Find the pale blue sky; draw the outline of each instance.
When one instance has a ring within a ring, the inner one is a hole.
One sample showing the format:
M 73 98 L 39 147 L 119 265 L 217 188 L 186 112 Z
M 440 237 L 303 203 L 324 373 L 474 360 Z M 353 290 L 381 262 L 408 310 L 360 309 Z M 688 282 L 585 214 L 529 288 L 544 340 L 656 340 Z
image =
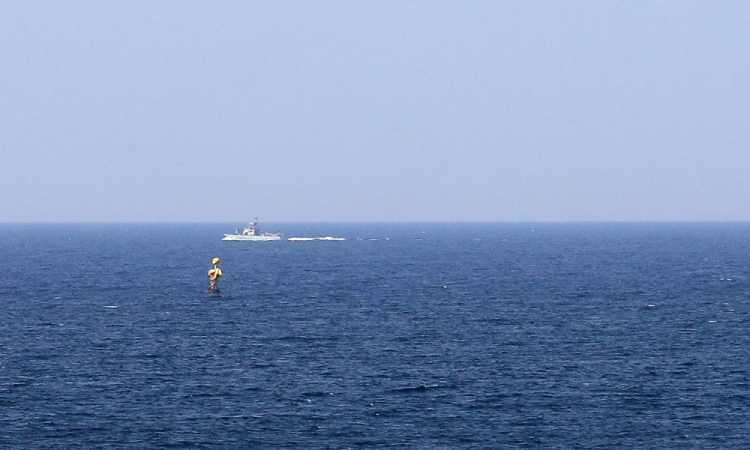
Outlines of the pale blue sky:
M 556 1 L 306 2 L 5 1 L 0 3 L 0 222 L 157 221 L 246 221 L 257 215 L 264 221 L 539 221 L 750 220 L 750 3 L 735 1 Z

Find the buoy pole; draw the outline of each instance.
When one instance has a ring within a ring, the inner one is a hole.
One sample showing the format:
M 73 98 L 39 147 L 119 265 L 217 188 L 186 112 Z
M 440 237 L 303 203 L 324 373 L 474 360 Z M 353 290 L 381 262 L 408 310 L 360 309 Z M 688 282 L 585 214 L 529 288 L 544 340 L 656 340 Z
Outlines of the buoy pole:
M 206 292 L 213 293 L 219 293 L 220 291 L 218 285 L 219 278 L 223 275 L 222 270 L 218 266 L 221 260 L 217 257 L 212 260 L 214 268 L 208 270 L 209 286 Z

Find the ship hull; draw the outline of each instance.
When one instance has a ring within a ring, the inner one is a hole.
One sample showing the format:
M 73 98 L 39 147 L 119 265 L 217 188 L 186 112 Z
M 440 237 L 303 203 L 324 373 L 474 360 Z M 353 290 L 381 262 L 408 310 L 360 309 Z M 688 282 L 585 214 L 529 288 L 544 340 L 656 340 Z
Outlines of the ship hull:
M 275 235 L 260 235 L 256 236 L 252 235 L 240 235 L 226 234 L 222 240 L 229 241 L 277 241 L 281 240 L 281 236 Z

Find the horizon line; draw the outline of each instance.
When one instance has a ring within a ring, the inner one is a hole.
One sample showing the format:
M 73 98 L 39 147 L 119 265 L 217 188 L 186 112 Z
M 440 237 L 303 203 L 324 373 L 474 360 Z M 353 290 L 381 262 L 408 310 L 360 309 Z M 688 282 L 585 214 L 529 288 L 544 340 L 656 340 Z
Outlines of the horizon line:
M 337 221 L 333 220 L 305 221 L 298 220 L 294 221 L 269 221 L 265 223 L 282 224 L 716 224 L 720 223 L 733 224 L 750 223 L 750 220 L 740 220 L 705 219 L 701 220 L 448 220 L 444 221 L 430 220 L 377 220 L 373 221 L 355 220 L 349 220 Z M 211 224 L 252 223 L 247 221 L 235 221 L 229 220 L 227 221 L 2 221 L 0 225 L 93 225 L 140 224 L 144 225 L 153 224 Z

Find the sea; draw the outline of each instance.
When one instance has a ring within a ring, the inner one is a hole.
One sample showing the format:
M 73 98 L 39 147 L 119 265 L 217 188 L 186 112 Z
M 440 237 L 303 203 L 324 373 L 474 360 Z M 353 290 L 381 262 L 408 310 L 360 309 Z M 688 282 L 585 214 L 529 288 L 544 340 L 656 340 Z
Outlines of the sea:
M 273 242 L 228 242 L 220 238 L 243 224 L 6 224 L 0 225 L 0 449 L 98 448 L 261 449 L 482 449 L 527 448 L 750 449 L 750 223 L 263 223 L 264 230 L 285 232 L 285 240 Z M 220 294 L 206 293 L 213 257 L 221 258 Z M 289 241 L 286 237 L 342 239 Z

